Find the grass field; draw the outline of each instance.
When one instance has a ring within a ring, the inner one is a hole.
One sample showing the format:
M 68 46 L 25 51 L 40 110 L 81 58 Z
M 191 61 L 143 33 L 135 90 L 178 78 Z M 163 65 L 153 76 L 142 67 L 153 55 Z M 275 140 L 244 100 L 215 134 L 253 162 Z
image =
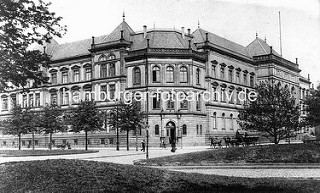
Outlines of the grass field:
M 317 192 L 320 188 L 320 181 L 304 180 L 294 180 L 267 178 L 253 179 L 221 176 L 174 172 L 160 169 L 128 165 L 121 165 L 109 163 L 79 160 L 50 160 L 23 162 L 17 162 L 5 163 L 0 165 L 0 192 L 6 193 L 13 192 L 111 192 L 289 192 Z
M 283 144 L 281 145 L 270 145 L 258 146 L 236 147 L 229 148 L 223 149 L 215 149 L 201 152 L 197 152 L 185 154 L 163 157 L 140 161 L 134 164 L 153 165 L 153 166 L 174 165 L 215 165 L 219 163 L 320 163 L 320 144 Z
M 35 156 L 42 156 L 59 155 L 78 154 L 91 153 L 95 153 L 100 151 L 96 150 L 87 150 L 89 151 L 81 150 L 0 150 L 0 157 L 16 157 Z

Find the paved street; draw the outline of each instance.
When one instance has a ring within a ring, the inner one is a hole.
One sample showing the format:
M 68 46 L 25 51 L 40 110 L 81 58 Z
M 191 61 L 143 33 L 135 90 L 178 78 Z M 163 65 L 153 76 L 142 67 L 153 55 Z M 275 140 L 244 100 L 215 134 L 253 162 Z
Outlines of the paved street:
M 249 177 L 253 178 L 260 177 L 275 177 L 296 178 L 313 179 L 320 180 L 320 165 L 316 164 L 302 165 L 304 164 L 282 165 L 278 165 L 272 166 L 264 164 L 265 165 L 224 165 L 191 167 L 193 166 L 161 167 L 174 171 L 180 171 L 190 173 L 214 174 L 219 175 L 243 177 Z M 135 160 L 144 159 L 146 158 L 146 154 L 140 151 L 136 151 L 132 147 L 130 151 L 126 151 L 124 148 L 117 151 L 113 148 L 107 148 L 105 149 L 99 149 L 99 153 L 79 154 L 69 155 L 47 156 L 23 157 L 0 157 L 0 163 L 16 161 L 47 160 L 45 159 L 76 159 L 115 163 L 124 164 L 133 164 Z M 160 157 L 193 152 L 208 150 L 208 147 L 185 147 L 182 149 L 178 148 L 176 152 L 172 153 L 169 148 L 153 148 L 149 149 L 149 158 Z

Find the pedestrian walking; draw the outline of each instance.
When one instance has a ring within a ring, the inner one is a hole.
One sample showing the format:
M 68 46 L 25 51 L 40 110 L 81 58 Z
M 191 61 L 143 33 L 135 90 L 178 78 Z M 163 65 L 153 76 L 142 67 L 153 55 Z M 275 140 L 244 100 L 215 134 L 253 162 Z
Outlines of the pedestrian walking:
M 171 148 L 172 146 L 171 152 L 175 152 L 176 150 L 176 142 L 174 138 L 171 143 Z
M 141 151 L 145 152 L 145 141 L 144 139 L 141 143 L 141 147 L 142 147 Z

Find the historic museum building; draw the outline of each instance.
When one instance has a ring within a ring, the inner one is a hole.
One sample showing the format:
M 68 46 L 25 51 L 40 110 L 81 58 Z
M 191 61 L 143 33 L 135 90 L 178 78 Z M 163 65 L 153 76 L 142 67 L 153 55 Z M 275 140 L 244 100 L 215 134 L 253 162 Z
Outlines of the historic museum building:
M 205 145 L 209 136 L 222 137 L 234 134 L 240 128 L 237 121 L 239 111 L 247 101 L 239 99 L 240 93 L 248 93 L 253 90 L 255 85 L 263 81 L 278 84 L 289 89 L 301 105 L 302 117 L 305 113 L 302 101 L 309 91 L 310 80 L 301 76 L 298 61 L 292 62 L 285 59 L 263 40 L 257 36 L 249 45 L 243 46 L 200 28 L 191 33 L 191 29 L 160 29 L 143 26 L 142 31 L 135 31 L 123 20 L 110 34 L 70 43 L 58 44 L 55 40 L 40 49 L 51 57 L 51 68 L 41 70 L 50 78 L 50 84 L 37 86 L 30 80 L 28 92 L 22 92 L 22 88 L 16 88 L 0 94 L 0 119 L 4 119 L 10 116 L 10 110 L 15 103 L 25 107 L 31 106 L 34 111 L 40 111 L 46 104 L 55 102 L 64 109 L 77 105 L 70 95 L 79 97 L 83 99 L 93 96 L 96 100 L 97 106 L 102 111 L 107 111 L 118 106 L 121 101 L 125 100 L 121 93 L 129 92 L 134 93 L 150 93 L 159 91 L 169 93 L 169 100 L 162 100 L 149 94 L 145 100 L 141 100 L 141 110 L 146 112 L 151 146 L 159 146 L 161 139 L 168 143 L 169 138 L 178 138 L 178 146 Z M 105 131 L 97 132 L 89 134 L 89 146 L 113 146 L 116 142 L 116 130 L 108 126 L 107 121 L 104 125 Z M 74 147 L 84 146 L 84 134 L 68 132 L 53 134 L 54 144 L 69 143 Z M 174 100 L 172 92 L 189 93 L 213 93 L 208 101 L 199 96 L 199 100 Z M 0 146 L 17 146 L 17 138 L 12 136 L 0 135 Z M 36 145 L 45 146 L 49 144 L 48 136 L 41 134 L 36 134 Z M 22 147 L 27 146 L 31 143 L 31 135 L 22 135 Z M 117 100 L 97 100 L 103 91 L 112 99 L 121 97 Z M 146 136 L 144 127 L 137 132 L 140 141 Z M 125 146 L 125 133 L 120 133 L 121 138 L 120 145 Z M 134 145 L 136 135 L 132 132 L 131 144 Z

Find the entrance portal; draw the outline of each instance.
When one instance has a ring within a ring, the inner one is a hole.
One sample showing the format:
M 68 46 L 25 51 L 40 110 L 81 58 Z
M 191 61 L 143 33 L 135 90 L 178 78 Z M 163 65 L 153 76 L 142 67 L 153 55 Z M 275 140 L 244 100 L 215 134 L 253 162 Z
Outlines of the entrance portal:
M 171 121 L 166 124 L 167 131 L 169 135 L 169 143 L 173 142 L 172 141 L 172 140 L 176 140 L 176 127 L 174 122 Z

